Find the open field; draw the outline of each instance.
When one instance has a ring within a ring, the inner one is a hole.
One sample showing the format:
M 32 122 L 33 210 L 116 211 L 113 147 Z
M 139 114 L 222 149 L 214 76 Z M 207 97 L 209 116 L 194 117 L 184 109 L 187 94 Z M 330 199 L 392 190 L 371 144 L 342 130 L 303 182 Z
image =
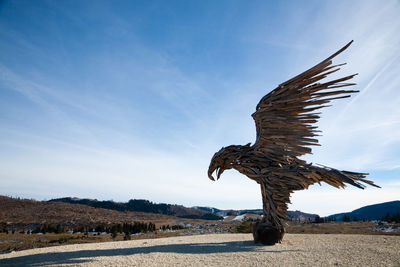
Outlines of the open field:
M 111 234 L 81 233 L 63 233 L 57 234 L 53 233 L 39 234 L 22 234 L 17 232 L 13 234 L 0 233 L 0 253 L 53 246 L 72 244 L 94 243 L 120 241 L 124 241 L 124 234 L 120 233 L 113 238 Z M 306 223 L 288 222 L 286 229 L 288 234 L 348 234 L 371 235 L 391 235 L 400 236 L 400 225 L 374 222 L 350 222 L 310 223 Z M 215 221 L 191 220 L 191 227 L 184 229 L 173 231 L 163 231 L 159 230 L 152 232 L 130 235 L 131 240 L 144 239 L 163 238 L 167 237 L 193 235 L 216 233 L 233 233 L 237 232 L 246 233 L 251 233 L 251 222 L 227 221 Z M 169 223 L 169 220 L 164 223 Z M 178 221 L 177 223 L 183 223 Z M 395 229 L 395 231 L 390 230 Z
M 212 234 L 210 235 L 183 236 L 157 239 L 148 239 L 117 242 L 71 245 L 27 250 L 0 255 L 0 266 L 143 266 L 236 266 L 400 266 L 400 236 L 364 235 L 322 235 L 286 234 L 282 243 L 272 246 L 254 245 L 251 234 Z
M 289 233 L 300 234 L 350 234 L 373 235 L 396 235 L 400 236 L 400 224 L 396 223 L 390 223 L 382 222 L 373 221 L 369 222 L 338 222 L 316 223 L 305 223 L 289 222 L 285 230 Z
M 53 233 L 39 234 L 23 234 L 19 233 L 11 234 L 0 233 L 0 254 L 5 253 L 11 253 L 9 252 L 31 249 L 56 246 L 74 244 L 97 243 L 106 242 L 125 241 L 125 235 L 121 233 L 117 234 L 117 236 L 113 238 L 111 234 L 81 233 L 65 233 L 57 234 Z M 133 240 L 163 238 L 168 237 L 186 235 L 196 235 L 204 233 L 216 233 L 217 231 L 209 229 L 203 230 L 183 229 L 185 230 L 169 231 L 156 231 L 154 232 L 134 234 L 130 235 L 130 240 Z M 227 230 L 223 231 L 227 233 Z

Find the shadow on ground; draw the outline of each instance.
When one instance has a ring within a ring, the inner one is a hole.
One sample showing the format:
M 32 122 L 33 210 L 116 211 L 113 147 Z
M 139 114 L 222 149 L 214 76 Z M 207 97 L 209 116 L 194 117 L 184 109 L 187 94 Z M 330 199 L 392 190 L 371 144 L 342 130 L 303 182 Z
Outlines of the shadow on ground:
M 268 250 L 268 246 L 255 245 L 252 241 L 235 241 L 231 242 L 211 243 L 200 243 L 178 244 L 161 245 L 127 248 L 122 248 L 98 250 L 85 250 L 65 252 L 56 252 L 41 254 L 29 255 L 0 260 L 0 266 L 42 266 L 68 264 L 78 264 L 93 261 L 89 258 L 101 257 L 124 256 L 129 256 L 137 254 L 164 253 L 200 254 L 228 253 L 241 252 L 277 253 L 288 252 L 292 252 L 296 250 Z

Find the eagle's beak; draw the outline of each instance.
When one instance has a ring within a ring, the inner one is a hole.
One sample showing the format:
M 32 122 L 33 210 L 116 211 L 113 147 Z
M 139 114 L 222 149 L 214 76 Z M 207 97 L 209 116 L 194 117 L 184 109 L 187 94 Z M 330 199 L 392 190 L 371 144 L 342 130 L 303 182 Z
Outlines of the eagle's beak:
M 214 171 L 216 171 L 216 175 L 217 179 L 218 180 L 225 169 L 218 166 L 219 167 L 211 166 L 210 167 L 208 171 L 208 176 L 211 180 L 215 181 L 214 177 L 212 175 Z
M 224 171 L 225 169 L 220 167 L 218 168 L 217 169 L 217 173 L 216 171 L 217 177 L 217 181 L 219 179 L 221 175 Z
M 213 180 L 214 181 L 215 181 L 214 176 L 213 178 L 212 174 L 216 168 L 215 168 L 212 166 L 210 166 L 208 171 L 208 175 L 209 179 Z

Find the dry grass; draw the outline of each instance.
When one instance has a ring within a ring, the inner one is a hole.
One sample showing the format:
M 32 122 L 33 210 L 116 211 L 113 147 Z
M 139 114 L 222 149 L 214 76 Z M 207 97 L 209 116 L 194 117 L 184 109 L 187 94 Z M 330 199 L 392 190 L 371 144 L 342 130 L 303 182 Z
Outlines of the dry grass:
M 118 241 L 124 241 L 124 234 L 119 234 L 113 239 L 110 234 L 94 234 L 90 233 L 86 234 L 78 233 L 72 234 L 68 233 L 56 234 L 52 233 L 40 234 L 23 234 L 19 233 L 11 234 L 0 233 L 0 253 L 3 252 L 19 251 L 29 249 L 55 246 L 71 244 L 75 244 L 96 243 Z M 160 238 L 178 236 L 182 231 L 176 231 L 174 232 L 156 232 L 130 236 L 132 241 L 133 240 Z M 187 229 L 185 232 L 188 233 Z
M 297 234 L 351 234 L 374 235 L 399 235 L 400 237 L 400 232 L 387 232 L 377 231 L 378 223 L 376 222 L 340 222 L 318 223 L 303 223 L 289 222 L 286 229 L 288 233 Z M 391 225 L 395 227 L 400 227 L 399 225 Z

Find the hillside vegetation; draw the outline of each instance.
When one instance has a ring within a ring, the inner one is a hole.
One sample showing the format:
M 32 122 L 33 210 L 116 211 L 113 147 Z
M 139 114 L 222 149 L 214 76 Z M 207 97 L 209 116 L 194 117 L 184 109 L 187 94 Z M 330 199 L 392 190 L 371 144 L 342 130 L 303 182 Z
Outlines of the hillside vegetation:
M 183 218 L 197 219 L 216 220 L 222 219 L 222 217 L 200 209 L 191 208 L 187 208 L 181 205 L 177 205 L 161 203 L 160 204 L 154 203 L 150 201 L 141 199 L 132 199 L 125 203 L 123 202 L 115 202 L 110 200 L 106 201 L 102 201 L 90 199 L 83 199 L 67 197 L 63 198 L 53 199 L 48 202 L 60 202 L 74 204 L 79 204 L 86 205 L 92 207 L 120 211 L 143 212 L 159 214 L 171 215 Z

